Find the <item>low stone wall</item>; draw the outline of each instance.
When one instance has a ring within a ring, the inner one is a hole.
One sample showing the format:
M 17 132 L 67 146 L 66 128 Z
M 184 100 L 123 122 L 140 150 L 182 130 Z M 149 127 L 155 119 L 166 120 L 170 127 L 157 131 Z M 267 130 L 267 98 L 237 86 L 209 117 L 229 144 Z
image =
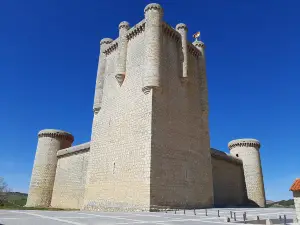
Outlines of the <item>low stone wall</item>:
M 64 149 L 57 152 L 58 161 L 57 165 L 56 174 L 53 191 L 52 197 L 51 206 L 56 208 L 60 208 L 79 209 L 83 203 L 85 185 L 89 151 L 90 149 L 90 143 L 85 143 L 83 144 Z
M 216 207 L 227 206 L 237 206 L 246 204 L 247 199 L 243 167 L 242 161 L 227 154 L 223 152 L 213 149 L 211 149 L 212 162 L 213 172 L 213 177 L 214 199 L 214 204 Z

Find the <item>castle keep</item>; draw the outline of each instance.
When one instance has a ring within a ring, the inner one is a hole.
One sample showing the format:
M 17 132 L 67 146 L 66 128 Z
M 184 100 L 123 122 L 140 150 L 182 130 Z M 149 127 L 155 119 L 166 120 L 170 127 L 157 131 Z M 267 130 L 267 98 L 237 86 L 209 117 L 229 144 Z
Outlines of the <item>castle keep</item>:
M 175 29 L 163 21 L 163 8 L 157 4 L 149 4 L 144 10 L 144 19 L 130 29 L 128 22 L 121 22 L 119 26 L 119 37 L 114 40 L 107 38 L 101 40 L 93 110 L 94 114 L 91 139 L 89 143 L 73 146 L 74 136 L 64 131 L 47 129 L 39 132 L 37 148 L 27 202 L 27 206 L 42 207 L 73 208 L 86 210 L 127 211 L 146 211 L 164 208 L 197 208 L 232 205 L 245 205 L 251 202 L 261 207 L 265 207 L 265 197 L 258 141 L 253 139 L 239 139 L 229 143 L 230 155 L 210 148 L 208 117 L 209 112 L 205 62 L 205 44 L 197 40 L 191 43 L 187 40 L 187 25 L 180 23 Z

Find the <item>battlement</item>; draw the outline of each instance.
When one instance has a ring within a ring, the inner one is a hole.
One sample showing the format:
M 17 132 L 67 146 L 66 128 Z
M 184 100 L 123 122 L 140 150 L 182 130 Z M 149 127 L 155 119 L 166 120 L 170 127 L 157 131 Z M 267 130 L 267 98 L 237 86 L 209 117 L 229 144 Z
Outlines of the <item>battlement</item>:
M 110 54 L 116 50 L 118 49 L 118 38 L 116 39 L 110 43 L 109 44 L 106 49 L 103 50 L 105 51 L 102 51 L 106 54 L 104 55 L 108 55 Z
M 237 139 L 232 141 L 231 140 L 228 144 L 228 147 L 230 150 L 236 147 L 253 147 L 257 149 L 258 151 L 260 148 L 260 142 L 258 140 L 254 139 Z
M 138 35 L 145 31 L 145 24 L 146 22 L 144 18 L 143 20 L 136 24 L 135 26 L 128 30 L 126 37 L 127 37 L 128 41 L 129 41 Z
M 145 15 L 148 11 L 155 10 L 160 11 L 161 14 L 163 14 L 163 8 L 161 7 L 162 6 L 156 3 L 150 3 L 152 4 L 148 4 L 144 9 L 144 11 Z
M 57 157 L 60 157 L 69 155 L 76 154 L 80 152 L 85 152 L 90 150 L 90 142 L 86 142 L 88 143 L 85 143 L 78 145 L 63 149 L 58 151 L 57 153 Z
M 103 38 L 100 42 L 100 46 L 104 44 L 109 44 L 113 42 L 113 39 L 109 38 Z
M 172 44 L 173 51 L 172 58 L 178 57 L 179 61 L 174 66 L 179 66 L 177 70 L 182 71 L 179 77 L 180 81 L 184 83 L 190 81 L 189 77 L 193 76 L 190 72 L 189 67 L 201 67 L 203 72 L 205 69 L 204 57 L 199 57 L 204 55 L 204 43 L 200 41 L 196 41 L 191 44 L 187 39 L 188 26 L 183 23 L 176 24 L 176 29 L 163 21 L 163 8 L 158 4 L 154 3 L 146 6 L 144 10 L 144 16 L 146 17 L 130 29 L 128 21 L 121 22 L 118 27 L 119 31 L 119 37 L 114 40 L 106 38 L 100 42 L 101 52 L 103 52 L 102 59 L 99 60 L 96 89 L 94 104 L 94 112 L 98 113 L 101 107 L 102 102 L 104 79 L 109 74 L 103 74 L 109 72 L 113 72 L 116 80 L 121 87 L 126 77 L 128 66 L 126 64 L 130 63 L 127 52 L 132 48 L 136 48 L 135 43 L 131 42 L 140 34 L 145 33 L 142 38 L 144 50 L 140 50 L 144 55 L 139 55 L 143 60 L 144 72 L 142 76 L 143 84 L 142 90 L 146 95 L 153 89 L 162 90 L 163 76 L 161 72 L 164 65 L 164 58 L 172 57 L 165 55 L 167 43 L 177 43 L 174 45 Z M 198 60 L 197 65 L 192 65 L 192 58 L 190 63 L 189 60 L 190 54 Z M 206 79 L 201 78 L 201 85 L 206 86 Z M 202 111 L 207 111 L 208 107 L 204 106 Z M 106 62 L 110 57 L 109 63 Z M 205 95 L 206 89 L 202 94 Z M 207 76 L 202 73 L 201 76 Z
M 219 159 L 227 161 L 231 163 L 238 164 L 238 165 L 242 165 L 243 163 L 241 159 L 237 158 L 227 154 L 224 152 L 211 148 L 210 151 L 211 149 L 211 156 L 217 159 Z
M 74 136 L 70 133 L 60 130 L 50 129 L 49 129 L 43 129 L 45 130 L 41 130 L 38 134 L 39 139 L 40 138 L 44 137 L 59 138 L 64 139 L 72 143 L 74 140 Z

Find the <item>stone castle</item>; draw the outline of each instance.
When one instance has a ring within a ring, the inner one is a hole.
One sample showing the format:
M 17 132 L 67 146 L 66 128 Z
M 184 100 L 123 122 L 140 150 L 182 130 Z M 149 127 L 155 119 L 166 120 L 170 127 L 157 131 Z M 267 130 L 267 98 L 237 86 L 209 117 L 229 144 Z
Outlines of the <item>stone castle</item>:
M 119 26 L 119 37 L 114 40 L 107 38 L 101 40 L 93 110 L 94 114 L 91 139 L 89 143 L 73 146 L 74 137 L 66 131 L 46 129 L 39 132 L 37 149 L 32 174 L 27 203 L 27 207 L 43 207 L 70 208 L 86 210 L 123 211 L 148 211 L 166 208 L 204 208 L 218 206 L 231 206 L 246 205 L 251 203 L 261 207 L 265 207 L 265 196 L 260 156 L 260 143 L 254 139 L 240 139 L 229 142 L 230 155 L 210 148 L 210 142 L 208 118 L 208 95 L 205 62 L 205 44 L 197 39 L 191 44 L 187 39 L 187 25 L 180 23 L 175 29 L 163 21 L 163 8 L 158 4 L 148 4 L 144 10 L 145 18 L 130 29 L 128 22 L 121 22 Z

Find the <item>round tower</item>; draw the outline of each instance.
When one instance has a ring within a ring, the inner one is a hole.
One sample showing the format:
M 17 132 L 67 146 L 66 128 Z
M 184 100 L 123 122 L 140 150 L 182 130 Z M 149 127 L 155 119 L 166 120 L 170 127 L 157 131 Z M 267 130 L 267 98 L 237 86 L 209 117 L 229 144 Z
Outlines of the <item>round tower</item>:
M 119 50 L 117 62 L 117 74 L 115 77 L 117 80 L 120 86 L 122 85 L 125 78 L 126 66 L 127 47 L 128 41 L 126 35 L 130 27 L 128 22 L 124 21 L 119 24 Z
M 52 193 L 54 182 L 56 170 L 57 162 L 57 151 L 71 146 L 74 140 L 74 136 L 69 133 L 59 130 L 48 129 L 38 132 L 38 142 L 37 147 L 31 179 L 29 191 L 27 201 L 26 207 L 49 207 L 51 203 Z
M 143 75 L 143 86 L 142 91 L 147 94 L 153 89 L 160 89 L 161 87 L 162 79 L 160 70 L 162 45 L 162 27 L 163 9 L 160 5 L 155 3 L 151 3 L 146 6 L 144 10 L 145 20 L 145 41 L 144 39 L 145 47 L 145 71 Z
M 182 63 L 182 74 L 180 78 L 183 83 L 187 82 L 188 74 L 188 50 L 187 35 L 188 29 L 186 25 L 182 23 L 180 23 L 176 25 L 176 30 L 180 33 L 181 37 L 182 51 L 182 58 L 183 56 Z
M 230 154 L 235 157 L 239 158 L 243 161 L 243 165 L 245 180 L 247 191 L 248 199 L 260 207 L 265 207 L 266 203 L 264 186 L 261 162 L 259 150 L 260 148 L 260 142 L 255 139 L 239 139 L 231 141 L 227 144 L 230 150 Z
M 100 52 L 98 66 L 96 82 L 95 90 L 94 101 L 93 109 L 94 113 L 98 113 L 100 111 L 102 103 L 103 90 L 105 73 L 106 63 L 106 57 L 104 53 L 103 53 L 106 48 L 113 42 L 113 40 L 109 38 L 105 38 L 100 41 Z

